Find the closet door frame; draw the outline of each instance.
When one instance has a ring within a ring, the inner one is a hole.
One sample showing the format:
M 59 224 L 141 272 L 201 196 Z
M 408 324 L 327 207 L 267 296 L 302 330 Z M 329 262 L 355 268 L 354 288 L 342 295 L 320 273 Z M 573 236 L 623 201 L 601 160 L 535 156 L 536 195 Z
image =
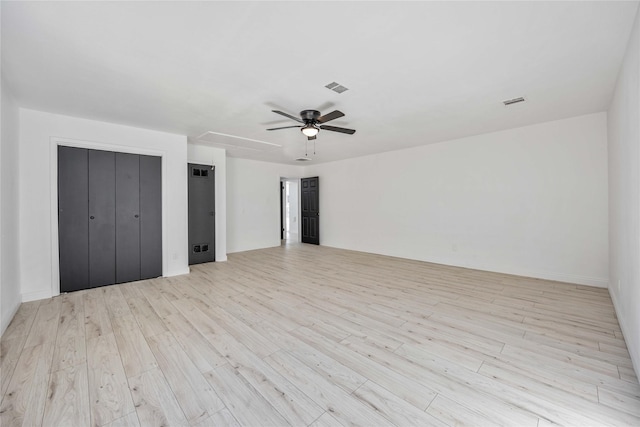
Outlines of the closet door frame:
M 50 182 L 51 196 L 50 201 L 51 223 L 51 272 L 52 278 L 51 295 L 56 296 L 60 294 L 59 248 L 58 219 L 58 146 L 63 146 L 116 152 L 161 157 L 162 205 L 162 271 L 164 275 L 167 270 L 168 261 L 167 244 L 166 238 L 167 234 L 165 214 L 168 208 L 166 204 L 167 196 L 167 190 L 166 151 L 156 150 L 112 144 L 58 137 L 51 137 L 49 149 L 50 165 Z

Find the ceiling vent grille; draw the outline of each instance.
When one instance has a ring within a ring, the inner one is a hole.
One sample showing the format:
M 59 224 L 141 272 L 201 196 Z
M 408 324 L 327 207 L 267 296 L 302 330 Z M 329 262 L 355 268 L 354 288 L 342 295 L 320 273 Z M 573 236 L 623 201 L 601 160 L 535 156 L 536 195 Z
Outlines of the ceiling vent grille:
M 307 161 L 311 161 L 312 159 L 308 157 L 302 157 L 294 159 L 297 161 L 303 162 Z
M 519 98 L 515 98 L 503 101 L 503 104 L 506 106 L 526 101 L 524 97 L 517 97 Z
M 324 86 L 327 88 L 334 91 L 335 92 L 340 94 L 348 90 L 346 87 L 336 82 L 333 82 L 326 85 Z

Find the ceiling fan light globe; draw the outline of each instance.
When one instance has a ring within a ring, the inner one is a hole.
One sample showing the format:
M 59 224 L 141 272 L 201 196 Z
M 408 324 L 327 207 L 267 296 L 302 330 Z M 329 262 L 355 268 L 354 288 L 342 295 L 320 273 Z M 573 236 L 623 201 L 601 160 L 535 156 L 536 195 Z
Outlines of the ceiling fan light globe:
M 318 128 L 312 125 L 306 125 L 308 126 L 304 126 L 301 130 L 304 135 L 308 137 L 312 137 L 316 136 L 319 132 Z

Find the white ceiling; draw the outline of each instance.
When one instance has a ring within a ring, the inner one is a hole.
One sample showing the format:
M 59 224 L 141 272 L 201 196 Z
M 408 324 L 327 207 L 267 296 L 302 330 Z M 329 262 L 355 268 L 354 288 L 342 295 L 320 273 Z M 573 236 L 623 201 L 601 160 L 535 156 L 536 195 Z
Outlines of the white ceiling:
M 318 163 L 442 141 L 460 137 L 607 110 L 637 9 L 638 2 L 165 2 L 2 2 L 2 72 L 20 106 L 29 108 L 187 135 L 193 141 L 204 134 L 201 142 L 224 148 L 232 156 L 287 163 L 305 154 L 305 139 L 297 128 L 268 132 L 265 128 L 297 124 L 271 112 L 274 108 L 296 115 L 301 109 L 340 110 L 347 115 L 329 124 L 357 129 L 353 136 L 321 130 L 314 155 L 312 143 L 308 154 Z M 323 86 L 334 81 L 350 89 L 340 95 Z M 501 101 L 522 95 L 527 102 L 504 108 Z

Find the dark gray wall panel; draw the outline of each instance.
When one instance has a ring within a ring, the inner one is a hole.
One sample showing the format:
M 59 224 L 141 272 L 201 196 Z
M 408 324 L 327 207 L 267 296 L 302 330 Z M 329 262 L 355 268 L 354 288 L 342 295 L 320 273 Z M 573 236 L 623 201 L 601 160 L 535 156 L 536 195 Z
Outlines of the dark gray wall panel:
M 141 279 L 145 279 L 162 276 L 162 182 L 161 157 L 140 155 L 140 243 Z
M 208 165 L 188 164 L 188 171 L 189 175 L 188 180 L 188 211 L 189 223 L 188 227 L 189 241 L 189 265 L 194 264 L 215 261 L 215 185 L 214 170 Z
M 87 288 L 89 284 L 89 268 L 88 245 L 89 240 L 88 195 L 88 150 L 84 149 L 58 146 L 58 172 L 59 260 L 60 286 L 61 293 Z
M 140 195 L 139 172 L 139 156 L 134 154 L 116 153 L 116 283 L 140 280 L 140 234 L 139 207 Z
M 116 232 L 115 209 L 115 153 L 106 151 L 89 150 L 89 265 L 90 287 L 107 285 L 116 283 Z

